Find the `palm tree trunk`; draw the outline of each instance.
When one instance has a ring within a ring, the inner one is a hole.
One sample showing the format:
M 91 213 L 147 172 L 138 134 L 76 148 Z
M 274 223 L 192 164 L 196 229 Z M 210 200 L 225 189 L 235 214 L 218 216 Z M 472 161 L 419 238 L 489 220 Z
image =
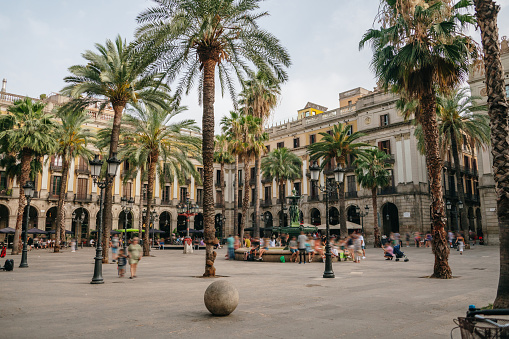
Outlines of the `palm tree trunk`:
M 504 79 L 504 72 L 501 62 L 498 35 L 497 18 L 500 7 L 490 0 L 474 0 L 477 18 L 480 29 L 484 53 L 484 60 L 488 101 L 488 113 L 490 117 L 491 137 L 494 179 L 496 184 L 497 200 L 497 210 L 499 226 L 500 250 L 500 272 L 497 296 L 493 304 L 495 308 L 509 308 L 509 180 L 507 168 L 507 159 L 509 159 L 509 146 L 508 142 L 509 130 L 507 123 L 508 108 L 505 96 Z
M 225 202 L 225 186 L 226 188 L 225 179 L 225 165 L 223 161 L 221 164 L 221 179 L 220 177 L 221 194 L 221 235 L 224 239 L 227 235 L 226 234 L 226 222 L 225 215 L 226 211 Z
M 110 233 L 112 226 L 113 183 L 112 177 L 110 178 L 111 183 L 108 184 L 105 189 L 104 201 L 103 220 L 102 227 L 103 225 L 103 263 L 109 263 L 109 245 Z M 126 103 L 124 102 L 112 102 L 113 109 L 115 113 L 114 116 L 111 136 L 110 141 L 110 150 L 109 155 L 110 159 L 116 151 L 117 153 L 121 121 L 122 116 Z
M 341 183 L 340 183 L 338 191 L 339 191 L 338 196 L 339 201 L 340 223 L 340 236 L 345 238 L 348 234 L 346 213 L 345 199 L 344 182 L 343 182 Z
M 238 178 L 238 161 L 239 163 L 238 155 L 235 155 L 234 177 L 234 190 L 233 194 L 234 200 L 234 214 L 233 218 L 234 232 L 234 236 L 235 236 L 239 235 L 238 214 L 238 207 L 239 195 L 238 197 L 239 182 L 240 178 Z
M 202 127 L 203 131 L 202 138 L 202 148 L 204 175 L 203 189 L 204 195 L 203 201 L 204 221 L 204 239 L 206 246 L 206 251 L 205 260 L 206 258 L 204 277 L 215 276 L 215 270 L 214 263 L 217 253 L 213 251 L 213 247 L 217 242 L 215 235 L 214 214 L 215 210 L 214 206 L 213 191 L 213 164 L 214 142 L 214 111 L 215 89 L 215 72 L 216 60 L 209 58 L 203 61 L 203 108 Z
M 255 190 L 253 198 L 254 202 L 254 237 L 260 237 L 260 203 L 259 196 L 260 174 L 260 170 L 261 154 L 256 157 L 255 162 Z
M 286 226 L 284 220 L 285 215 L 284 210 L 284 203 L 285 201 L 283 185 L 284 185 L 284 180 L 280 180 L 279 183 L 279 198 L 281 207 L 280 214 L 280 219 L 279 221 L 280 227 L 284 227 Z
M 442 185 L 442 161 L 439 152 L 439 142 L 438 127 L 436 117 L 436 102 L 435 94 L 430 81 L 429 91 L 421 96 L 422 111 L 419 117 L 419 122 L 422 127 L 424 136 L 426 157 L 426 161 L 430 186 L 432 205 L 433 235 L 433 248 L 435 256 L 434 268 L 432 278 L 448 279 L 452 278 L 452 273 L 448 263 L 449 249 L 446 232 L 444 228 L 445 224 L 444 222 L 445 218 Z
M 144 176 L 143 170 L 143 166 L 141 166 L 140 169 L 140 182 L 141 180 L 140 187 L 140 192 L 139 211 L 139 227 L 138 227 L 140 236 L 142 234 L 143 224 L 142 209 L 143 211 L 143 174 Z
M 242 207 L 242 219 L 240 227 L 240 240 L 243 241 L 244 234 L 244 230 L 246 226 L 246 223 L 248 219 L 249 197 L 249 160 L 248 156 L 244 156 L 244 187 L 243 191 L 244 195 Z
M 151 213 L 153 199 L 153 195 L 155 182 L 156 170 L 157 162 L 159 157 L 158 152 L 151 152 L 149 156 L 148 178 L 147 193 L 146 216 L 144 221 L 143 244 L 143 256 L 150 256 L 150 240 L 149 233 L 150 229 Z
M 21 243 L 20 238 L 23 220 L 23 216 L 26 203 L 26 199 L 23 187 L 26 183 L 29 178 L 30 172 L 30 164 L 33 158 L 32 153 L 28 150 L 23 150 L 21 160 L 21 173 L 18 184 L 19 188 L 19 195 L 17 216 L 12 250 L 11 255 L 17 255 L 21 250 Z M 29 213 L 29 211 L 26 212 Z
M 465 204 L 465 194 L 462 175 L 461 174 L 460 162 L 458 149 L 458 145 L 455 134 L 451 132 L 451 148 L 454 161 L 455 165 L 455 173 L 457 184 L 457 188 L 459 200 Z M 463 232 L 465 241 L 466 248 L 469 248 L 469 228 L 466 208 L 459 209 L 459 207 L 457 204 L 457 210 L 459 210 L 460 221 L 460 228 Z
M 61 178 L 59 196 L 57 206 L 57 215 L 55 235 L 56 237 L 54 247 L 54 252 L 57 253 L 60 251 L 60 242 L 65 238 L 62 235 L 62 228 L 65 235 L 65 228 L 64 204 L 67 192 L 67 186 L 69 166 L 69 160 L 64 154 L 62 157 L 62 165 L 63 163 L 62 172 L 62 176 Z
M 374 247 L 376 248 L 381 248 L 380 231 L 378 225 L 377 204 L 377 187 L 373 187 L 375 188 L 372 188 L 372 201 L 373 211 L 374 231 Z

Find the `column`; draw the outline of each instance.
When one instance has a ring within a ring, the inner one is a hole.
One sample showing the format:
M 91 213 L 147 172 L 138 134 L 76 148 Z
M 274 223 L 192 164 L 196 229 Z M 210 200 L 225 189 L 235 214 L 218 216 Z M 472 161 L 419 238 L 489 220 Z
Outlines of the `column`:
M 141 171 L 138 171 L 137 174 L 135 181 L 135 197 L 138 196 L 142 197 L 141 196 Z
M 178 193 L 178 182 L 176 177 L 174 177 L 173 188 L 173 200 L 178 201 L 179 198 Z
M 193 200 L 195 200 L 195 181 L 193 176 L 191 176 L 191 182 L 189 190 L 190 195 L 190 199 Z
M 115 176 L 114 191 L 114 195 L 120 195 L 120 184 L 121 176 L 119 173 Z
M 399 183 L 403 183 L 405 182 L 403 165 L 404 165 L 405 161 L 403 157 L 403 146 L 402 139 L 401 135 L 397 135 L 399 136 L 396 136 L 396 159 L 395 163 L 396 175 L 396 181 L 399 185 Z
M 307 195 L 308 193 L 308 179 L 306 175 L 307 173 L 307 160 L 303 160 L 302 171 L 303 175 L 302 178 L 302 195 Z
M 405 172 L 406 182 L 409 183 L 413 181 L 412 174 L 412 167 L 411 154 L 410 135 L 405 135 L 404 138 L 405 138 L 403 142 L 404 146 L 405 162 Z
M 48 157 L 46 154 L 43 159 L 43 168 L 41 184 L 41 191 L 46 190 L 48 190 L 49 174 L 49 164 Z
M 75 158 L 71 159 L 69 168 L 68 177 L 68 187 L 67 192 L 73 192 L 74 188 L 75 172 L 75 163 L 74 159 Z M 67 175 L 64 173 L 62 173 L 62 175 Z
M 161 198 L 161 195 L 160 190 L 161 192 L 159 176 L 156 172 L 155 181 L 154 199 L 155 198 Z

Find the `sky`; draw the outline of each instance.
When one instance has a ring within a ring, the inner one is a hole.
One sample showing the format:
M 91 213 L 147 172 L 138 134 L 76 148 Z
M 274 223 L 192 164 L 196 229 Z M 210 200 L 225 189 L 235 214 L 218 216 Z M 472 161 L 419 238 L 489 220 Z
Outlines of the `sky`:
M 339 106 L 338 93 L 362 86 L 371 91 L 376 83 L 369 66 L 372 53 L 370 48 L 359 51 L 358 43 L 365 31 L 373 26 L 380 0 L 349 1 L 345 0 L 266 0 L 261 3 L 261 10 L 269 12 L 270 16 L 260 19 L 260 26 L 275 35 L 288 50 L 292 60 L 292 66 L 288 69 L 289 79 L 282 87 L 280 102 L 269 122 L 274 123 L 297 118 L 297 110 L 304 108 L 308 101 L 333 109 Z M 107 39 L 113 39 L 119 34 L 130 42 L 137 26 L 136 17 L 143 10 L 156 4 L 150 0 L 90 0 L 86 1 L 68 0 L 28 0 L 18 1 L 0 0 L 0 39 L 2 46 L 0 53 L 0 79 L 7 78 L 7 92 L 34 97 L 60 91 L 64 86 L 63 78 L 69 74 L 68 66 L 85 63 L 81 55 L 86 50 L 94 50 L 94 43 L 104 44 Z M 184 117 L 195 119 L 201 127 L 202 108 L 198 104 L 197 88 L 181 101 L 189 108 Z M 215 103 L 216 132 L 218 132 L 219 120 L 233 108 L 231 100 L 226 91 L 223 99 L 218 88 Z M 509 0 L 500 0 L 501 10 L 498 20 L 499 36 L 509 35 Z M 471 34 L 479 41 L 479 32 L 472 29 Z

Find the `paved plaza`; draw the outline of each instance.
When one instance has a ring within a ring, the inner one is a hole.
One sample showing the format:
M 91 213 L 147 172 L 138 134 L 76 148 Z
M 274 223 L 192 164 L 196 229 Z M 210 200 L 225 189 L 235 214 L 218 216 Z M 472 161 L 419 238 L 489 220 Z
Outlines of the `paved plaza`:
M 67 250 L 57 255 L 45 250 L 30 251 L 28 269 L 18 269 L 20 256 L 14 256 L 15 268 L 13 272 L 0 272 L 0 338 L 224 338 L 449 338 L 450 330 L 454 327 L 453 318 L 464 315 L 469 304 L 484 306 L 494 301 L 498 279 L 498 248 L 477 246 L 461 256 L 455 251 L 451 252 L 450 262 L 455 278 L 450 280 L 439 280 L 423 278 L 432 273 L 433 257 L 430 249 L 418 248 L 404 248 L 411 262 L 384 261 L 381 249 L 367 249 L 367 259 L 359 264 L 348 262 L 334 263 L 335 279 L 321 279 L 324 267 L 322 263 L 309 264 L 224 261 L 225 249 L 218 250 L 217 273 L 224 276 L 238 288 L 240 296 L 239 307 L 229 317 L 212 317 L 204 306 L 203 295 L 207 286 L 215 280 L 199 278 L 204 268 L 204 250 L 188 255 L 176 250 L 152 251 L 153 256 L 141 259 L 136 280 L 118 278 L 115 264 L 103 265 L 104 285 L 89 285 L 93 272 L 94 249 L 87 248 L 74 253 Z

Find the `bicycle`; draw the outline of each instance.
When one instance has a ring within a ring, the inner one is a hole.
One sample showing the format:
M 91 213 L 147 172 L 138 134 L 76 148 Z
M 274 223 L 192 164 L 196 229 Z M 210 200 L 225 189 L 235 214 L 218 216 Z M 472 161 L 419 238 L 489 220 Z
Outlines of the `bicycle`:
M 453 331 L 458 328 L 460 329 L 461 337 L 463 339 L 509 339 L 509 318 L 486 318 L 483 316 L 509 316 L 509 309 L 496 309 L 492 310 L 475 308 L 475 305 L 470 305 L 465 317 L 459 317 L 453 320 L 457 326 L 451 330 L 451 339 L 453 338 Z

